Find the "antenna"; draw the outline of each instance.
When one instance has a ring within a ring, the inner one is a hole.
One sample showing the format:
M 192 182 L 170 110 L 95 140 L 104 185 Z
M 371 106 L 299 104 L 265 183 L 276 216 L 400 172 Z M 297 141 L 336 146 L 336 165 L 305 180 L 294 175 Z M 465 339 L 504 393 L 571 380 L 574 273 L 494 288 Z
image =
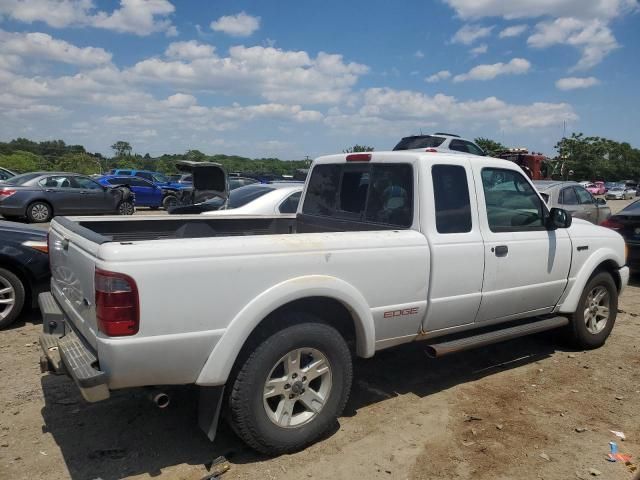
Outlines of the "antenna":
M 419 131 L 420 129 L 420 135 L 423 135 L 422 129 L 420 127 Z
M 563 138 L 566 138 L 566 120 L 563 120 Z

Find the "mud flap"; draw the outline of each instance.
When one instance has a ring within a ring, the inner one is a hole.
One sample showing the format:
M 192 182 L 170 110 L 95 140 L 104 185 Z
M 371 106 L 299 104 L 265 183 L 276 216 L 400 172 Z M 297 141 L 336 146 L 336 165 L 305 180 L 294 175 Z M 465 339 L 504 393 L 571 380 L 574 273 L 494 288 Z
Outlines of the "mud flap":
M 198 422 L 199 426 L 207 436 L 212 443 L 215 438 L 219 419 L 223 401 L 224 386 L 204 387 L 201 386 L 200 389 L 198 411 Z

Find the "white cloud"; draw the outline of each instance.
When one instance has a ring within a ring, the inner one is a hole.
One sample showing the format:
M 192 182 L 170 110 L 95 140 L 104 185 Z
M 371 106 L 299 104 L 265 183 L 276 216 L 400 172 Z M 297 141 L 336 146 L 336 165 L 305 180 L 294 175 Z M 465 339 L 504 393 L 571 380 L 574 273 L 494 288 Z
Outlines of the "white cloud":
M 555 83 L 556 88 L 563 90 L 569 90 L 587 88 L 597 85 L 600 83 L 598 79 L 594 77 L 568 77 L 557 80 Z
M 480 121 L 486 127 L 492 123 L 506 130 L 518 130 L 534 128 L 545 128 L 562 124 L 563 121 L 574 121 L 578 118 L 571 106 L 565 103 L 550 103 L 538 102 L 526 105 L 508 103 L 495 97 L 490 97 L 475 101 L 460 101 L 454 97 L 441 94 L 430 96 L 415 91 L 384 88 L 372 88 L 365 91 L 362 106 L 354 112 L 346 113 L 337 109 L 330 111 L 324 122 L 332 128 L 356 132 L 369 131 L 373 128 L 382 132 L 404 132 L 413 130 L 418 126 L 442 125 L 448 127 L 459 128 L 472 122 Z
M 425 55 L 424 54 L 421 50 L 417 50 L 414 54 L 415 57 L 418 58 L 424 58 Z
M 508 1 L 500 0 L 445 0 L 457 13 L 462 18 L 468 18 L 503 17 L 507 19 L 520 18 L 532 18 L 544 16 L 560 17 L 565 16 L 578 16 L 582 18 L 613 18 L 624 12 L 637 7 L 637 0 L 512 0 Z
M 450 71 L 446 70 L 442 70 L 426 78 L 425 79 L 426 82 L 430 83 L 434 83 L 443 80 L 445 80 L 451 77 L 451 75 Z
M 204 58 L 196 58 L 190 61 L 166 60 L 152 58 L 141 61 L 125 72 L 128 78 L 138 83 L 156 82 L 195 90 L 220 92 L 225 94 L 238 93 L 258 94 L 273 102 L 296 103 L 337 103 L 344 100 L 360 76 L 368 72 L 368 67 L 355 63 L 345 63 L 342 56 L 321 52 L 314 58 L 310 57 L 306 51 L 288 51 L 267 47 L 255 46 L 251 47 L 235 46 L 230 48 L 228 57 L 213 56 Z
M 474 67 L 466 73 L 457 75 L 453 78 L 453 82 L 461 82 L 469 80 L 480 80 L 484 81 L 493 79 L 498 76 L 502 75 L 517 74 L 523 74 L 529 71 L 531 65 L 528 60 L 521 58 L 514 58 L 507 63 L 498 62 L 500 63 L 479 65 Z
M 0 29 L 0 54 L 12 55 L 14 65 L 16 56 L 23 58 L 35 58 L 83 66 L 97 65 L 109 63 L 112 57 L 110 53 L 101 48 L 87 47 L 78 47 L 63 40 L 55 39 L 46 33 L 12 33 Z
M 244 37 L 249 36 L 259 29 L 260 25 L 260 17 L 250 16 L 243 11 L 235 15 L 227 16 L 223 16 L 210 24 L 210 27 L 215 31 L 223 32 L 229 35 L 239 37 Z
M 528 28 L 528 26 L 524 24 L 514 25 L 504 28 L 499 34 L 499 38 L 503 38 L 516 37 L 524 33 Z
M 0 4 L 0 14 L 18 21 L 29 23 L 40 21 L 54 28 L 62 28 L 70 26 L 90 26 L 118 32 L 125 32 L 143 36 L 156 32 L 163 31 L 169 36 L 177 36 L 177 30 L 168 18 L 176 9 L 168 0 L 120 0 L 120 7 L 112 12 L 96 11 L 93 0 L 3 0 Z
M 452 43 L 460 43 L 465 45 L 469 45 L 475 42 L 477 40 L 489 36 L 494 27 L 492 26 L 488 27 L 484 27 L 477 25 L 472 25 L 466 24 L 458 30 L 455 34 L 451 39 Z
M 472 49 L 471 48 L 470 53 L 475 56 L 486 53 L 488 51 L 488 47 L 487 44 L 482 44 Z
M 535 48 L 545 48 L 557 44 L 564 44 L 573 46 L 580 49 L 582 53 L 580 60 L 572 69 L 579 70 L 584 70 L 592 67 L 601 62 L 603 58 L 619 46 L 609 27 L 600 20 L 585 21 L 580 19 L 567 17 L 549 21 L 544 21 L 537 24 L 534 32 L 527 40 L 528 45 Z
M 175 58 L 180 59 L 191 60 L 199 58 L 203 58 L 212 57 L 214 54 L 215 47 L 205 44 L 200 43 L 195 40 L 188 41 L 171 43 L 165 51 L 165 55 L 170 58 Z

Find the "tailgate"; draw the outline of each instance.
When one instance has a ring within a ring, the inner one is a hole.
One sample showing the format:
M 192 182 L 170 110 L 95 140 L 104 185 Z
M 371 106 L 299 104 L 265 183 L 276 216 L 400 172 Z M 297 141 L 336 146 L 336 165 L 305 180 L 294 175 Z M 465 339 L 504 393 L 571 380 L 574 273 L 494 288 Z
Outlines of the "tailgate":
M 95 273 L 95 260 L 99 245 L 65 228 L 54 220 L 49 231 L 49 253 L 52 279 L 51 284 L 51 292 L 54 297 L 69 319 L 90 345 L 96 348 L 97 325 L 95 307 L 94 277 Z

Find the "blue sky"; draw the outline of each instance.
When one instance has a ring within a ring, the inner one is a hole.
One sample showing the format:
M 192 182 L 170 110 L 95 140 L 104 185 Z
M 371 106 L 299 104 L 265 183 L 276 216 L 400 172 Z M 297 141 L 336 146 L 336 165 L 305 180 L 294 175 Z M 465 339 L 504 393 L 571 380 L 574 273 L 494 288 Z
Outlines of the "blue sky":
M 0 140 L 22 136 L 38 140 L 60 138 L 106 154 L 115 140 L 128 140 L 138 153 L 181 153 L 188 149 L 259 157 L 270 156 L 293 159 L 336 152 L 356 143 L 372 145 L 378 150 L 390 149 L 403 136 L 421 132 L 450 131 L 470 138 L 483 136 L 554 155 L 553 146 L 566 130 L 607 137 L 640 146 L 638 80 L 639 76 L 640 18 L 637 0 L 475 0 L 322 2 L 321 7 L 298 1 L 76 0 L 1 0 L 0 5 Z

